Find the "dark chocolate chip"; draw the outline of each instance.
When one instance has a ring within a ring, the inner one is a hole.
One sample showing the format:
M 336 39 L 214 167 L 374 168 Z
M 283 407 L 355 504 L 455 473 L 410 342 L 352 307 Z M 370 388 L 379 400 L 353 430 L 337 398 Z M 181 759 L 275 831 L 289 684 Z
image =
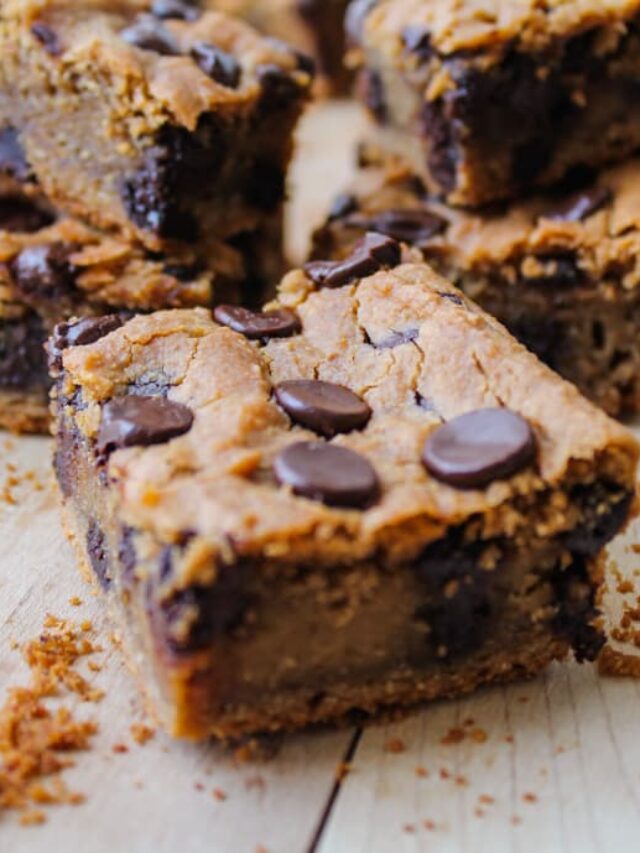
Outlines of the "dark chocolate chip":
M 42 402 L 46 401 L 47 390 L 50 384 L 48 376 L 44 345 L 47 335 L 41 319 L 36 314 L 29 314 L 24 318 L 14 321 L 4 320 L 0 325 L 0 388 L 15 388 L 23 392 L 30 390 L 42 393 Z
M 168 598 L 160 595 L 160 603 L 150 594 L 148 605 L 151 609 L 151 619 L 159 638 L 176 654 L 184 654 L 208 647 L 216 640 L 243 628 L 247 613 L 255 603 L 255 595 L 249 591 L 248 586 L 256 568 L 247 561 L 227 566 L 221 565 L 217 567 L 215 582 L 210 586 L 192 586 L 175 592 Z M 167 548 L 160 559 L 160 580 L 166 580 L 173 572 L 174 549 Z
M 20 141 L 17 131 L 10 126 L 0 130 L 0 172 L 8 175 L 23 183 L 33 179 L 33 174 Z
M 438 296 L 456 305 L 461 306 L 465 304 L 462 297 L 452 293 L 446 292 L 438 292 Z
M 198 7 L 198 3 L 191 0 L 154 0 L 151 9 L 151 13 L 156 17 L 162 19 L 178 19 L 192 22 L 196 20 L 201 16 L 201 12 Z
M 552 578 L 556 598 L 559 602 L 558 611 L 552 623 L 556 633 L 571 644 L 578 662 L 591 661 L 596 660 L 606 640 L 604 632 L 596 626 L 599 614 L 595 600 L 595 588 L 590 576 L 587 560 L 581 556 L 577 556 L 568 567 L 563 561 L 556 570 Z
M 445 658 L 454 657 L 478 648 L 482 643 L 489 627 L 492 610 L 489 582 L 492 573 L 483 570 L 480 565 L 481 545 L 477 542 L 466 543 L 463 539 L 463 528 L 452 530 L 446 538 L 429 546 L 413 564 L 412 568 L 429 595 L 429 602 L 416 610 L 415 618 L 427 624 L 429 629 L 428 642 L 438 656 Z
M 53 29 L 43 22 L 36 21 L 31 26 L 31 33 L 40 43 L 49 54 L 56 57 L 62 53 L 62 47 L 57 34 Z
M 108 401 L 103 407 L 101 424 L 98 432 L 97 445 L 98 452 L 102 458 L 117 449 L 135 446 L 148 446 L 167 442 L 188 432 L 193 424 L 194 416 L 190 409 L 183 405 L 160 397 L 129 396 Z
M 494 481 L 512 476 L 533 462 L 536 452 L 535 437 L 529 424 L 519 415 L 507 409 L 494 408 L 475 411 L 457 417 L 435 430 L 428 438 L 423 453 L 423 461 L 426 468 L 436 479 L 460 489 L 482 488 Z
M 110 563 L 105 534 L 98 523 L 94 518 L 89 523 L 86 539 L 86 547 L 92 569 L 100 585 L 103 589 L 107 589 L 111 586 L 112 580 L 110 569 Z
M 342 194 L 336 197 L 331 207 L 328 217 L 328 221 L 330 222 L 341 219 L 358 210 L 358 200 L 353 194 Z
M 379 342 L 375 343 L 368 341 L 377 349 L 392 349 L 405 344 L 413 342 L 419 337 L 420 331 L 418 328 L 410 328 L 403 331 L 395 331 L 390 335 Z
M 345 19 L 345 30 L 348 42 L 352 46 L 359 46 L 363 37 L 366 18 L 376 4 L 378 0 L 352 0 L 348 7 Z
M 373 274 L 383 268 L 393 268 L 401 262 L 401 248 L 397 241 L 385 235 L 369 232 L 362 240 L 357 243 L 351 255 L 343 261 L 313 261 L 305 265 L 304 269 L 313 282 L 320 287 L 336 288 L 348 284 L 357 279 L 361 279 Z
M 64 350 L 70 347 L 87 345 L 95 342 L 123 325 L 123 321 L 118 315 L 106 315 L 99 317 L 87 317 L 74 322 L 62 322 L 55 327 L 48 346 L 51 370 L 59 370 L 61 366 L 61 357 Z
M 241 77 L 241 67 L 235 57 L 212 44 L 204 42 L 196 42 L 191 49 L 191 55 L 201 70 L 214 81 L 228 88 L 234 89 L 238 87 Z
M 214 310 L 214 318 L 220 324 L 228 327 L 252 340 L 262 340 L 272 338 L 286 338 L 299 333 L 302 327 L 299 318 L 296 313 L 286 308 L 265 312 L 257 312 L 243 307 L 230 305 L 219 305 Z
M 279 454 L 274 463 L 274 472 L 279 484 L 291 487 L 295 494 L 336 507 L 366 508 L 376 501 L 380 493 L 380 484 L 375 471 L 369 462 L 359 454 L 347 448 L 319 442 L 300 442 L 291 445 Z
M 425 27 L 418 25 L 409 25 L 403 31 L 402 36 L 404 45 L 407 51 L 417 56 L 421 61 L 425 62 L 434 56 L 434 51 L 430 32 Z
M 275 211 L 281 204 L 285 198 L 286 180 L 285 172 L 279 164 L 259 159 L 250 170 L 246 182 L 244 193 L 245 198 L 252 205 L 265 212 Z
M 30 199 L 17 196 L 0 197 L 0 230 L 16 233 L 33 233 L 47 227 L 53 223 L 55 218 L 50 212 L 41 208 Z
M 579 526 L 564 537 L 564 544 L 573 554 L 589 558 L 595 558 L 620 531 L 627 520 L 633 499 L 633 495 L 625 492 L 615 495 L 611 493 L 612 487 L 607 488 L 591 485 L 575 487 L 572 491 L 570 500 L 579 504 L 583 519 Z
M 123 579 L 129 581 L 133 579 L 137 562 L 137 556 L 134 541 L 134 529 L 128 526 L 123 526 L 118 549 L 118 557 L 121 568 L 122 566 Z
M 332 438 L 339 433 L 346 433 L 364 428 L 370 420 L 372 413 L 368 404 L 359 396 L 344 386 L 317 380 L 293 380 L 280 383 L 275 389 L 275 395 L 279 404 L 295 422 L 302 425 L 327 438 Z
M 434 101 L 427 101 L 422 110 L 420 118 L 423 133 L 429 144 L 428 163 L 429 172 L 444 193 L 449 193 L 456 187 L 458 163 L 460 158 L 460 148 L 453 122 L 448 118 L 446 109 L 441 99 Z
M 385 234 L 401 242 L 420 247 L 428 243 L 431 238 L 443 232 L 448 227 L 448 222 L 442 217 L 423 207 L 422 209 L 388 210 L 367 218 L 363 217 L 360 223 L 357 216 L 350 219 L 348 224 L 359 225 L 373 231 Z
M 301 89 L 297 82 L 286 70 L 275 64 L 266 64 L 257 67 L 256 74 L 263 90 L 262 101 L 269 108 L 277 109 L 290 103 L 300 97 Z
M 15 258 L 11 265 L 15 288 L 24 296 L 51 300 L 60 298 L 74 293 L 77 270 L 69 259 L 75 250 L 74 246 L 61 243 L 54 243 L 32 246 L 25 249 Z
M 179 55 L 180 51 L 178 43 L 170 31 L 163 26 L 158 19 L 151 15 L 143 14 L 130 26 L 120 32 L 121 37 L 128 43 L 141 49 L 167 56 Z
M 612 196 L 611 190 L 605 187 L 598 186 L 584 190 L 574 194 L 553 210 L 544 213 L 545 218 L 556 221 L 569 222 L 583 221 L 611 202 Z

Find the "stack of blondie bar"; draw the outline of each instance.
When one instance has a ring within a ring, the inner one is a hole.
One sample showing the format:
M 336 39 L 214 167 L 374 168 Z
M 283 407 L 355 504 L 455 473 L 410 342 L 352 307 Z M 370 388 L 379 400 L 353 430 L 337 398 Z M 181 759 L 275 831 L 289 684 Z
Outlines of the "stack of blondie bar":
M 292 152 L 292 134 L 312 83 L 312 63 L 296 50 L 263 37 L 238 19 L 186 2 L 83 2 L 7 0 L 0 5 L 0 419 L 2 425 L 39 431 L 47 422 L 47 377 L 42 345 L 53 323 L 66 317 L 114 312 L 121 314 L 173 307 L 262 301 L 265 287 L 281 273 L 281 231 L 286 169 Z
M 633 0 L 520 2 L 431 0 L 355 0 L 349 12 L 350 61 L 359 71 L 358 90 L 375 121 L 376 131 L 361 152 L 361 175 L 341 198 L 315 242 L 316 257 L 342 257 L 366 230 L 374 229 L 412 244 L 420 254 L 496 317 L 541 358 L 613 415 L 640 412 L 640 162 L 636 156 L 640 143 L 640 3 Z
M 602 348 L 610 345 L 609 313 L 629 321 L 615 333 L 631 348 L 636 240 L 624 172 L 544 208 L 535 200 L 496 221 L 449 205 L 486 202 L 631 150 L 635 143 L 633 105 L 627 105 L 607 144 L 601 133 L 634 74 L 632 3 L 610 2 L 600 13 L 586 2 L 537 3 L 487 4 L 408 0 L 356 1 L 347 13 L 348 35 L 362 69 L 361 86 L 378 116 L 428 167 L 415 174 L 384 141 L 367 144 L 369 189 L 340 198 L 308 264 L 285 275 L 270 302 L 258 306 L 262 285 L 279 265 L 281 200 L 293 126 L 311 83 L 310 64 L 298 51 L 259 36 L 244 23 L 186 0 L 7 0 L 0 7 L 0 150 L 6 184 L 4 270 L 7 299 L 7 365 L 23 366 L 20 348 L 38 358 L 37 338 L 58 319 L 48 344 L 56 435 L 55 465 L 67 529 L 83 567 L 105 594 L 155 714 L 177 736 L 226 738 L 352 719 L 530 674 L 573 651 L 578 660 L 595 660 L 604 642 L 598 609 L 604 549 L 634 511 L 638 446 L 630 433 L 543 364 L 462 290 L 491 294 L 489 309 L 552 312 L 559 324 L 576 312 L 576 349 L 587 323 L 601 322 Z M 538 116 L 523 128 L 509 109 L 536 110 L 548 122 L 559 121 L 558 99 L 534 81 L 570 79 L 572 99 L 583 111 L 574 144 Z M 609 375 L 592 352 L 581 350 L 601 389 Z M 590 89 L 593 55 L 604 69 Z

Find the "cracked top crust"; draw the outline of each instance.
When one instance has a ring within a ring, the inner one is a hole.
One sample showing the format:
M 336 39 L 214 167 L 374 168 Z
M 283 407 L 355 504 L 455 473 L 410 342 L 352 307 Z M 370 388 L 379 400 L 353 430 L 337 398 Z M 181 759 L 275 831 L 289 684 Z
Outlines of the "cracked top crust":
M 581 285 L 605 290 L 612 286 L 630 291 L 640 286 L 640 159 L 632 159 L 620 166 L 603 170 L 591 185 L 564 193 L 550 193 L 476 213 L 445 205 L 428 195 L 420 180 L 402 164 L 387 163 L 362 169 L 345 197 L 352 201 L 344 213 L 332 218 L 316 233 L 317 251 L 322 252 L 328 239 L 330 253 L 348 251 L 363 231 L 376 229 L 375 219 L 378 215 L 406 211 L 428 211 L 441 221 L 420 244 L 426 258 L 443 263 L 445 269 L 475 273 L 492 273 L 499 267 L 502 278 L 515 284 L 523 280 L 547 279 L 551 289 L 558 263 L 570 257 L 583 277 Z M 565 215 L 574 203 L 576 215 Z
M 161 542 L 182 542 L 186 531 L 197 534 L 183 580 L 190 583 L 204 564 L 197 555 L 227 560 L 250 556 L 297 562 L 309 558 L 329 566 L 377 555 L 393 562 L 414 557 L 429 542 L 443 535 L 447 527 L 477 516 L 486 531 L 511 533 L 532 526 L 526 506 L 538 505 L 537 522 L 553 529 L 578 522 L 568 517 L 566 486 L 601 478 L 632 490 L 638 449 L 631 434 L 582 398 L 576 390 L 545 368 L 501 327 L 425 265 L 405 264 L 341 288 L 316 290 L 304 271 L 292 272 L 282 283 L 278 304 L 296 309 L 302 323 L 302 334 L 261 345 L 215 323 L 207 310 L 173 311 L 137 318 L 93 344 L 64 350 L 64 370 L 58 393 L 62 408 L 79 386 L 85 407 L 66 409 L 84 435 L 95 439 L 100 425 L 102 404 L 135 384 L 168 386 L 168 398 L 190 408 L 196 417 L 190 432 L 162 445 L 114 451 L 107 463 L 111 492 L 121 522 L 149 534 L 151 551 Z M 345 385 L 365 398 L 374 413 L 365 429 L 333 438 L 332 442 L 359 452 L 373 464 L 381 484 L 381 499 L 365 511 L 338 509 L 297 496 L 275 483 L 271 468 L 275 455 L 292 442 L 317 439 L 317 435 L 293 424 L 273 399 L 273 384 L 295 378 L 316 378 Z M 524 416 L 534 429 L 539 449 L 537 465 L 483 490 L 462 491 L 435 481 L 421 464 L 421 450 L 428 435 L 445 420 L 476 409 L 503 405 Z M 388 340 L 410 330 L 410 342 L 390 346 Z
M 625 22 L 640 13 L 640 2 L 636 0 L 378 0 L 364 21 L 362 42 L 368 47 L 376 47 L 398 56 L 401 52 L 401 35 L 408 26 L 424 28 L 429 35 L 431 49 L 444 56 L 463 51 L 480 51 L 500 54 L 514 47 L 523 51 L 541 51 L 558 42 L 592 28 L 603 28 L 602 49 L 607 50 L 624 34 Z
M 15 58 L 23 51 L 37 51 L 56 77 L 67 81 L 71 85 L 85 73 L 88 79 L 109 79 L 120 110 L 137 115 L 137 134 L 149 132 L 170 120 L 193 131 L 201 115 L 215 110 L 236 112 L 252 108 L 262 95 L 259 67 L 277 67 L 297 82 L 303 94 L 312 82 L 308 73 L 301 69 L 295 52 L 262 36 L 244 22 L 211 9 L 213 3 L 202 2 L 202 15 L 195 21 L 172 19 L 157 22 L 177 43 L 181 55 L 166 55 L 129 44 L 120 34 L 151 6 L 149 0 L 89 0 L 79 3 L 74 0 L 5 0 L 0 11 L 0 41 L 3 53 L 3 66 L 10 87 Z M 233 56 L 241 68 L 240 84 L 234 88 L 219 83 L 203 72 L 190 55 L 191 48 L 199 41 L 214 46 Z M 48 52 L 34 36 L 33 25 L 53 34 L 56 50 Z

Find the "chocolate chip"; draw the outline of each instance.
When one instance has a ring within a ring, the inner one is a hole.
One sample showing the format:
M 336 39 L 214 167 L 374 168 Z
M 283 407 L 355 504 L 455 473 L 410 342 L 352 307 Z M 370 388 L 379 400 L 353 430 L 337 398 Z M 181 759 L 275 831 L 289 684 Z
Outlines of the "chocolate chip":
M 428 643 L 439 657 L 446 658 L 456 657 L 480 646 L 490 626 L 490 617 L 493 611 L 489 581 L 493 573 L 482 570 L 480 563 L 482 544 L 477 541 L 465 542 L 463 527 L 452 529 L 445 538 L 427 547 L 411 566 L 428 596 L 428 602 L 418 608 L 415 614 L 416 619 L 427 624 L 429 631 L 427 637 Z
M 432 43 L 431 34 L 425 27 L 418 25 L 409 25 L 403 30 L 402 37 L 404 45 L 407 51 L 416 55 L 421 61 L 425 62 L 435 55 Z
M 572 502 L 579 504 L 582 521 L 576 528 L 565 536 L 564 541 L 565 547 L 576 555 L 592 558 L 596 557 L 603 549 L 620 531 L 627 520 L 634 495 L 622 491 L 617 487 L 594 484 L 587 486 L 578 486 L 573 489 L 570 496 Z
M 423 135 L 428 140 L 429 150 L 427 161 L 429 172 L 444 193 L 449 193 L 456 187 L 458 165 L 460 157 L 460 148 L 454 123 L 447 117 L 447 111 L 442 99 L 425 102 L 420 115 L 420 123 Z
M 192 22 L 196 20 L 202 15 L 197 2 L 192 2 L 189 0 L 154 0 L 151 9 L 152 16 L 162 19 L 179 19 Z
M 26 182 L 33 179 L 33 174 L 20 141 L 17 131 L 10 126 L 0 130 L 0 172 L 8 175 L 21 182 Z
M 61 360 L 62 352 L 69 347 L 87 345 L 91 344 L 102 338 L 123 325 L 123 321 L 118 315 L 107 315 L 99 317 L 87 317 L 74 322 L 62 322 L 55 327 L 48 346 L 51 370 L 58 370 L 62 367 Z
M 183 405 L 163 398 L 138 396 L 129 396 L 108 401 L 103 407 L 102 418 L 97 440 L 97 451 L 104 458 L 116 449 L 137 446 L 148 446 L 167 442 L 188 432 L 193 425 L 194 417 L 190 409 Z
M 94 518 L 89 523 L 86 539 L 86 547 L 92 569 L 101 587 L 106 590 L 111 586 L 112 580 L 110 569 L 110 563 L 105 534 L 98 523 Z
M 191 49 L 191 55 L 203 72 L 214 81 L 228 88 L 234 89 L 238 87 L 241 77 L 241 67 L 235 57 L 212 44 L 204 42 L 196 42 Z
M 62 47 L 57 34 L 52 28 L 42 22 L 36 21 L 31 26 L 31 33 L 40 43 L 49 54 L 56 57 L 62 53 Z
M 313 261 L 306 264 L 304 270 L 314 283 L 320 287 L 337 288 L 373 274 L 384 267 L 393 268 L 401 262 L 401 249 L 397 241 L 385 235 L 369 232 L 363 239 L 356 244 L 351 255 L 343 261 Z
M 42 321 L 36 314 L 29 314 L 24 318 L 15 321 L 3 320 L 0 324 L 0 388 L 15 388 L 23 392 L 29 389 L 42 394 L 42 401 L 45 402 L 47 390 L 50 384 L 48 376 L 44 347 L 47 334 Z
M 54 216 L 49 212 L 38 207 L 32 200 L 19 196 L 9 196 L 0 199 L 0 230 L 16 233 L 34 233 L 54 223 Z
M 167 56 L 179 55 L 180 51 L 178 43 L 170 32 L 152 15 L 143 14 L 130 26 L 121 31 L 120 35 L 126 42 L 141 49 Z
M 74 292 L 77 270 L 69 259 L 75 250 L 74 246 L 61 243 L 54 243 L 32 246 L 25 249 L 15 258 L 11 265 L 15 288 L 24 296 L 33 296 L 44 299 L 51 300 L 66 296 Z
M 575 193 L 571 196 L 561 205 L 554 210 L 544 213 L 545 218 L 555 221 L 568 222 L 576 222 L 583 221 L 611 202 L 612 196 L 611 190 L 605 187 L 598 186 Z
M 279 404 L 295 422 L 304 426 L 327 438 L 332 438 L 339 433 L 346 433 L 364 428 L 370 420 L 372 413 L 368 403 L 345 386 L 317 380 L 293 380 L 280 383 L 275 389 L 275 395 Z
M 286 308 L 265 312 L 257 312 L 243 307 L 230 305 L 219 305 L 214 310 L 214 318 L 220 324 L 228 327 L 252 340 L 262 340 L 272 338 L 285 338 L 300 333 L 302 326 L 296 313 Z
M 358 210 L 358 200 L 353 194 L 341 194 L 335 198 L 330 210 L 328 217 L 328 221 L 331 222 L 345 217 Z
M 391 210 L 385 211 L 368 218 L 351 217 L 348 224 L 367 228 L 389 236 L 401 242 L 420 247 L 428 243 L 431 238 L 443 232 L 448 225 L 447 221 L 442 217 L 428 210 L 424 209 Z
M 348 7 L 345 19 L 345 30 L 348 42 L 352 46 L 356 46 L 360 45 L 364 32 L 365 21 L 368 15 L 372 10 L 376 4 L 378 0 L 352 0 Z
M 295 494 L 336 507 L 366 508 L 376 501 L 380 493 L 380 486 L 375 470 L 365 458 L 350 449 L 320 442 L 300 442 L 291 445 L 279 454 L 274 463 L 274 471 L 276 478 L 281 485 L 290 486 Z
M 563 560 L 551 577 L 556 599 L 559 603 L 553 626 L 556 633 L 570 643 L 578 662 L 591 661 L 596 660 L 606 640 L 604 633 L 597 625 L 597 619 L 600 614 L 596 605 L 594 584 L 590 577 L 590 572 L 587 560 L 583 556 L 578 556 L 567 566 Z
M 418 328 L 410 328 L 400 332 L 393 331 L 390 335 L 379 342 L 374 343 L 369 341 L 376 349 L 391 349 L 401 345 L 413 342 L 419 337 L 420 331 Z
M 435 430 L 428 438 L 423 453 L 423 461 L 426 468 L 436 479 L 460 489 L 482 488 L 494 481 L 511 476 L 534 461 L 536 450 L 535 437 L 529 424 L 519 415 L 506 409 L 495 408 L 475 411 L 457 417 Z
M 463 306 L 464 304 L 462 297 L 452 293 L 446 292 L 438 292 L 438 294 L 441 298 L 459 306 Z
M 257 78 L 263 89 L 262 102 L 270 108 L 280 108 L 299 98 L 301 90 L 298 84 L 287 71 L 275 64 L 266 64 L 257 67 L 256 72 Z
M 262 211 L 268 212 L 275 211 L 281 204 L 285 196 L 285 173 L 280 164 L 270 162 L 259 158 L 250 170 L 246 180 L 246 185 L 244 191 L 244 196 L 249 203 Z

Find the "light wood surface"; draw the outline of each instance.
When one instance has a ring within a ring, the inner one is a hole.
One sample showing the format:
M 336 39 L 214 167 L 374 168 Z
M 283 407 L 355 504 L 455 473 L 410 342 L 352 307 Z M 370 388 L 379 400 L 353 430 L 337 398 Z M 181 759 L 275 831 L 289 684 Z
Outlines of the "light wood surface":
M 80 578 L 60 528 L 50 472 L 50 441 L 43 439 L 0 439 L 0 491 L 8 484 L 16 504 L 0 503 L 0 690 L 26 681 L 27 673 L 11 641 L 23 642 L 37 636 L 45 614 L 93 620 L 104 648 L 96 657 L 104 668 L 91 679 L 107 693 L 99 705 L 76 704 L 78 717 L 95 716 L 101 727 L 91 750 L 77 756 L 77 766 L 64 775 L 71 786 L 88 794 L 84 806 L 51 808 L 46 825 L 24 829 L 12 813 L 0 817 L 0 853 L 174 853 L 314 853 L 388 853 L 422 851 L 450 853 L 603 853 L 640 849 L 640 683 L 630 679 L 602 679 L 591 666 L 557 665 L 538 681 L 484 691 L 464 701 L 436 704 L 400 723 L 355 730 L 306 734 L 284 740 L 272 759 L 239 765 L 231 754 L 214 745 L 196 746 L 172 742 L 159 733 L 143 747 L 133 742 L 129 725 L 144 719 L 138 696 L 111 637 L 99 602 Z M 349 173 L 352 141 L 359 135 L 362 118 L 354 109 L 343 105 L 314 111 L 300 136 L 302 155 L 294 171 L 295 195 L 291 210 L 292 252 L 300 258 L 308 230 Z M 640 557 L 630 546 L 640 533 L 637 527 L 613 547 L 616 565 L 630 578 L 640 567 Z M 443 743 L 452 730 L 460 727 L 467 735 L 460 743 Z M 343 761 L 350 761 L 350 770 L 339 785 L 335 774 Z M 113 753 L 114 744 L 127 744 L 127 753 Z M 608 603 L 613 613 L 620 604 L 612 594 Z M 6 465 L 17 467 L 19 485 L 11 486 L 15 474 Z M 68 602 L 75 595 L 84 601 L 78 608 Z

